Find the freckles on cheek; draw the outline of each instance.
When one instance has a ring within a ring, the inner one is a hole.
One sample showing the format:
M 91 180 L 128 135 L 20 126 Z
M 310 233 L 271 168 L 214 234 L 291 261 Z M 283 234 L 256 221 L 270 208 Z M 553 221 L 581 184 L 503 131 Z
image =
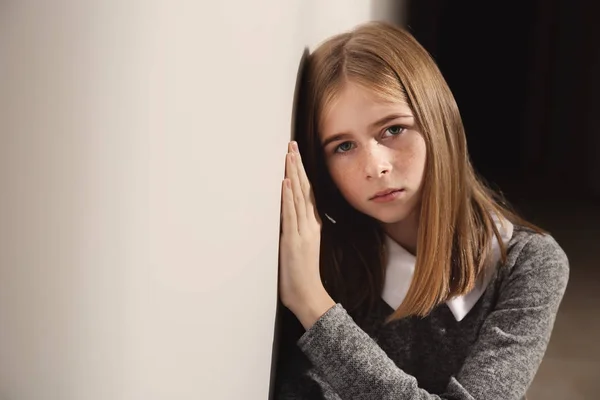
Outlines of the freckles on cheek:
M 339 189 L 342 184 L 343 173 L 343 168 L 341 168 L 338 162 L 330 157 L 326 161 L 327 168 L 330 176 L 333 182 Z
M 415 179 L 419 178 L 422 174 L 424 167 L 424 160 L 420 153 L 419 153 L 417 149 L 409 149 L 401 154 L 396 160 L 395 164 L 397 168 L 399 173 L 406 179 Z
M 415 159 L 414 154 L 410 153 L 406 154 L 399 160 L 397 164 L 400 168 L 401 171 L 405 174 L 410 171 L 411 167 L 414 163 Z
M 330 176 L 336 186 L 339 186 L 340 180 L 342 176 L 340 169 L 338 164 L 333 161 L 329 157 L 326 161 L 327 168 Z
M 347 163 L 343 160 L 328 160 L 328 169 L 333 182 L 337 188 L 345 197 L 352 196 L 353 189 L 357 180 L 356 177 L 356 167 L 355 163 Z

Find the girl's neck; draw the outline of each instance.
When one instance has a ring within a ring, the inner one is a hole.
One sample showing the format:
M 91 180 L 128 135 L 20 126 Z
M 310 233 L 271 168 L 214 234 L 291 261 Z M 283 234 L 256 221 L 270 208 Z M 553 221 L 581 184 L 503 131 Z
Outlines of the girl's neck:
M 382 227 L 385 233 L 393 240 L 413 255 L 416 255 L 419 221 L 419 213 L 417 209 L 406 218 L 401 221 L 389 224 L 382 224 Z

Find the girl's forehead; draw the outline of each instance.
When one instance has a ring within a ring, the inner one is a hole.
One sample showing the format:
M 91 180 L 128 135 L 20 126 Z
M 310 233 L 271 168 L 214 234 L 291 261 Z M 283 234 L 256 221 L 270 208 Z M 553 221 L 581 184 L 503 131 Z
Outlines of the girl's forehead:
M 410 110 L 408 103 L 400 93 L 394 94 L 379 91 L 379 90 L 350 82 L 343 85 L 340 89 L 335 91 L 331 94 L 329 99 L 325 99 L 323 106 L 322 115 L 330 114 L 332 112 L 355 107 L 366 110 L 396 108 L 401 107 Z
M 323 120 L 333 112 L 351 108 L 357 108 L 362 110 L 394 108 L 400 107 L 411 109 L 400 91 L 379 90 L 373 85 L 359 84 L 351 81 L 345 83 L 338 88 L 329 92 L 327 97 L 322 100 L 322 106 L 321 115 Z

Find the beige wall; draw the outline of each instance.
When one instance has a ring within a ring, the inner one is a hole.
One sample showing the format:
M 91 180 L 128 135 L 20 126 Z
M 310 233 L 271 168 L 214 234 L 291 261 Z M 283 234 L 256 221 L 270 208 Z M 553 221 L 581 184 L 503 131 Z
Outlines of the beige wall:
M 279 195 L 286 144 L 290 136 L 291 105 L 298 65 L 303 48 L 376 15 L 380 17 L 386 1 L 313 0 L 147 1 L 7 1 L 0 3 L 0 343 L 0 400 L 267 399 L 276 296 Z

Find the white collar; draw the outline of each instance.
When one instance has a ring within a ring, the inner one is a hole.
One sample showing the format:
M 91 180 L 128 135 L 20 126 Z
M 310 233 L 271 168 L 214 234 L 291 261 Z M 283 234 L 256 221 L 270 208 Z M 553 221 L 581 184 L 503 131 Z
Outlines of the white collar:
M 416 258 L 405 249 L 388 236 L 386 235 L 386 245 L 388 253 L 388 263 L 386 267 L 386 274 L 382 296 L 383 300 L 393 309 L 397 309 L 404 299 L 410 285 L 414 271 Z M 486 271 L 483 275 L 482 279 L 478 280 L 473 290 L 464 295 L 455 297 L 447 301 L 446 304 L 449 308 L 457 321 L 461 321 L 475 305 L 487 287 L 493 274 L 493 270 L 500 259 L 500 249 L 498 241 L 494 234 L 492 245 L 492 253 Z M 512 236 L 514 227 L 509 221 L 504 220 L 502 225 L 494 215 L 494 219 L 501 235 L 504 244 L 508 243 Z

